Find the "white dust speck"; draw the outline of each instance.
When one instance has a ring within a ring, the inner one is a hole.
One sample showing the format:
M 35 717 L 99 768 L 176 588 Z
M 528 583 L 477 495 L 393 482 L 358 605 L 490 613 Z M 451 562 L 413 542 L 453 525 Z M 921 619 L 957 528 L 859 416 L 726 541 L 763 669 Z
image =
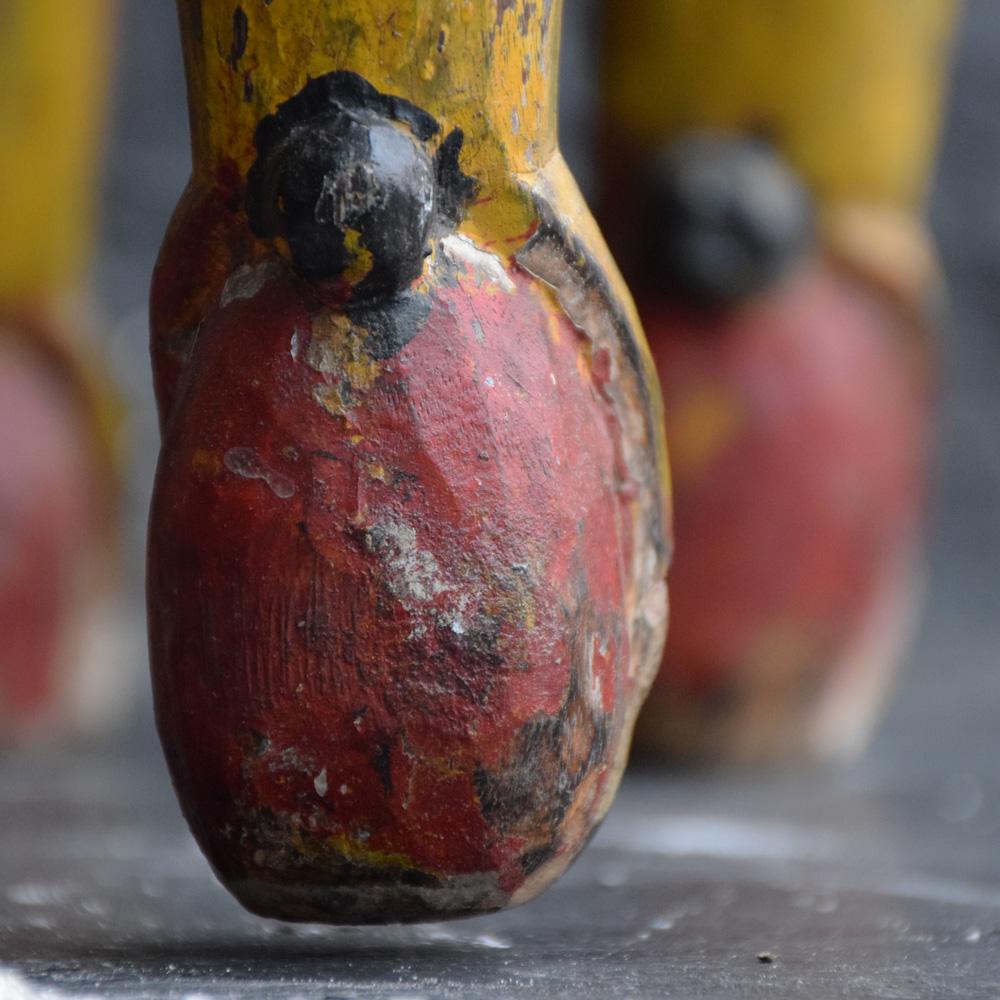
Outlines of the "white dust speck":
M 513 946 L 510 941 L 497 935 L 486 933 L 478 935 L 473 939 L 474 943 L 486 948 L 504 950 L 509 949 Z

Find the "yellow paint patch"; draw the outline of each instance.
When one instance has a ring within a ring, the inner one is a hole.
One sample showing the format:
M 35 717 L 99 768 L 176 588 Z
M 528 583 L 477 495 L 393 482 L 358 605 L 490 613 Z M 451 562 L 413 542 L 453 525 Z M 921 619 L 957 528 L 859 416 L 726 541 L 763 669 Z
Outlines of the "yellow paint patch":
M 559 314 L 549 310 L 547 327 L 550 340 L 556 345 L 560 344 L 562 340 L 562 326 Z
M 469 233 L 512 236 L 528 231 L 535 217 L 534 205 L 514 177 L 540 168 L 556 152 L 556 90 L 562 3 L 520 0 L 500 5 L 472 0 L 438 0 L 401 4 L 391 0 L 338 0 L 338 4 L 243 3 L 247 36 L 240 56 L 233 59 L 233 0 L 179 0 L 189 87 L 194 110 L 195 171 L 212 173 L 227 158 L 245 173 L 255 157 L 252 135 L 259 120 L 302 89 L 308 80 L 337 69 L 357 72 L 384 93 L 403 96 L 433 114 L 442 124 L 441 137 L 457 127 L 464 133 L 463 165 L 490 195 L 471 209 Z M 244 72 L 253 68 L 253 93 L 245 92 Z
M 313 386 L 312 395 L 315 401 L 321 405 L 330 415 L 340 417 L 347 417 L 349 409 L 338 387 L 334 385 L 321 384 Z
M 344 379 L 352 395 L 365 392 L 371 388 L 380 373 L 380 364 L 368 354 L 363 345 L 369 333 L 365 328 L 353 323 L 345 313 L 326 311 L 314 320 L 306 359 L 308 364 L 319 372 L 338 375 Z
M 191 463 L 192 471 L 199 474 L 205 474 L 212 476 L 218 474 L 222 467 L 220 460 L 216 455 L 206 449 L 196 449 L 193 454 Z
M 305 857 L 315 860 L 324 860 L 325 856 L 332 852 L 339 859 L 374 869 L 412 869 L 417 867 L 407 855 L 395 852 L 383 852 L 369 848 L 363 842 L 344 834 L 330 836 L 323 839 L 316 839 L 295 827 L 289 831 L 289 838 L 295 850 Z
M 374 261 L 373 254 L 363 245 L 360 232 L 349 227 L 345 234 L 345 248 L 349 257 L 349 263 L 343 275 L 347 282 L 353 285 L 359 283 L 371 272 Z
M 739 432 L 744 419 L 742 409 L 737 399 L 730 393 L 710 384 L 705 384 L 673 401 L 668 410 L 667 430 L 670 443 L 673 475 L 678 481 L 699 476 L 711 461 L 726 448 Z

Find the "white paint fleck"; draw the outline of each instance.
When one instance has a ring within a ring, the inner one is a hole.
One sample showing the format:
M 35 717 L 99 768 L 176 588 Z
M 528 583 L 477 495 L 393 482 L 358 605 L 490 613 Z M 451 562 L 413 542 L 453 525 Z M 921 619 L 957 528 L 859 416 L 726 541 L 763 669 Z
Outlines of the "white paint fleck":
M 484 385 L 491 388 L 495 386 L 495 379 L 491 376 L 487 376 L 484 380 Z
M 284 269 L 280 262 L 272 258 L 256 265 L 244 265 L 236 269 L 227 279 L 220 297 L 220 307 L 224 308 L 233 301 L 253 298 L 269 281 L 283 273 Z
M 504 291 L 513 292 L 514 285 L 507 273 L 501 260 L 496 255 L 480 249 L 472 240 L 462 235 L 454 234 L 442 238 L 441 243 L 442 250 L 453 264 L 466 266 L 480 284 L 498 284 Z
M 223 462 L 226 468 L 235 475 L 250 480 L 260 480 L 266 484 L 276 496 L 282 499 L 288 499 L 296 493 L 294 484 L 288 477 L 267 468 L 254 450 L 247 447 L 235 447 L 228 450 L 224 455 Z
M 327 769 L 323 768 L 315 778 L 313 782 L 316 793 L 321 797 L 325 797 L 327 793 L 328 789 Z
M 979 943 L 982 938 L 982 931 L 977 927 L 972 927 L 965 933 L 964 940 L 968 943 Z
M 290 354 L 293 360 L 298 361 L 300 357 L 301 347 L 301 335 L 299 330 L 295 329 L 292 334 L 290 344 Z
M 511 114 L 511 124 L 513 132 L 516 136 L 520 131 L 520 119 L 517 111 L 515 108 Z
M 366 544 L 369 550 L 379 556 L 386 570 L 386 583 L 390 591 L 402 601 L 426 602 L 448 589 L 441 577 L 440 569 L 432 553 L 418 547 L 415 529 L 404 522 L 386 520 L 373 525 L 366 533 Z
M 349 793 L 351 788 L 346 784 L 342 784 L 339 789 L 340 795 L 345 795 Z

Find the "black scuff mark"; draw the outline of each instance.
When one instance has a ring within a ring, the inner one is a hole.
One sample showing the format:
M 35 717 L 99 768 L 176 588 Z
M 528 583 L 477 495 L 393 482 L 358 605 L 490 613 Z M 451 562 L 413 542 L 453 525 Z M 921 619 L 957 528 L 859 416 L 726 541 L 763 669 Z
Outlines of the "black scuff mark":
M 524 837 L 531 846 L 521 857 L 525 872 L 529 874 L 557 852 L 561 843 L 560 828 L 574 800 L 577 790 L 589 774 L 604 763 L 609 745 L 611 717 L 589 699 L 583 688 L 582 677 L 587 671 L 587 637 L 593 634 L 587 623 L 590 614 L 585 612 L 577 625 L 575 646 L 567 693 L 559 712 L 554 715 L 539 714 L 526 722 L 518 732 L 513 750 L 502 767 L 492 771 L 478 764 L 473 777 L 484 818 L 501 833 Z
M 505 15 L 507 11 L 516 9 L 517 0 L 496 0 L 497 11 L 496 18 L 496 27 L 500 29 Z
M 519 29 L 521 34 L 526 37 L 529 32 L 532 18 L 534 17 L 536 10 L 536 4 L 531 0 L 527 0 L 522 8 L 519 20 Z
M 363 343 L 364 350 L 374 360 L 383 361 L 395 356 L 421 331 L 429 316 L 432 306 L 430 295 L 407 291 L 387 300 L 351 302 L 345 308 L 345 312 L 352 322 L 363 328 L 367 333 Z
M 467 207 L 478 195 L 480 187 L 475 179 L 463 173 L 460 166 L 460 155 L 464 141 L 464 133 L 456 127 L 442 142 L 436 155 L 436 169 L 439 211 L 443 220 L 452 228 L 457 227 L 464 216 Z
M 519 860 L 522 870 L 525 875 L 531 875 L 543 865 L 554 857 L 556 852 L 556 848 L 554 844 L 550 843 L 536 849 L 526 852 L 520 856 Z
M 372 755 L 372 763 L 386 794 L 391 795 L 393 791 L 393 782 L 391 760 L 392 742 L 387 739 L 381 739 L 375 745 Z
M 230 66 L 234 70 L 245 52 L 248 44 L 249 24 L 248 17 L 240 5 L 234 9 L 232 21 L 232 40 L 227 60 Z

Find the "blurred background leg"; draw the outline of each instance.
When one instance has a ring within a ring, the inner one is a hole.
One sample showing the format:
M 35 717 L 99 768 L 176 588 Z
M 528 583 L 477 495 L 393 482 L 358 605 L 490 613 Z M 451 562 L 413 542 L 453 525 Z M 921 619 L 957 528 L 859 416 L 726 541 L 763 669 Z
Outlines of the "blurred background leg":
M 98 157 L 112 27 L 112 0 L 3 0 L 0 8 L 0 258 L 0 745 L 100 730 L 120 714 L 127 690 L 112 651 L 116 644 L 110 617 L 116 564 L 117 440 L 118 413 L 114 399 L 82 338 L 90 322 L 83 292 L 91 246 Z
M 636 296 L 663 385 L 675 482 L 677 555 L 671 575 L 672 617 L 665 660 L 637 731 L 638 747 L 679 758 L 739 761 L 850 756 L 865 746 L 916 617 L 921 589 L 920 550 L 932 383 L 928 335 L 940 315 L 940 280 L 920 217 L 934 145 L 955 5 L 951 0 L 784 0 L 641 0 L 605 8 L 602 224 Z

